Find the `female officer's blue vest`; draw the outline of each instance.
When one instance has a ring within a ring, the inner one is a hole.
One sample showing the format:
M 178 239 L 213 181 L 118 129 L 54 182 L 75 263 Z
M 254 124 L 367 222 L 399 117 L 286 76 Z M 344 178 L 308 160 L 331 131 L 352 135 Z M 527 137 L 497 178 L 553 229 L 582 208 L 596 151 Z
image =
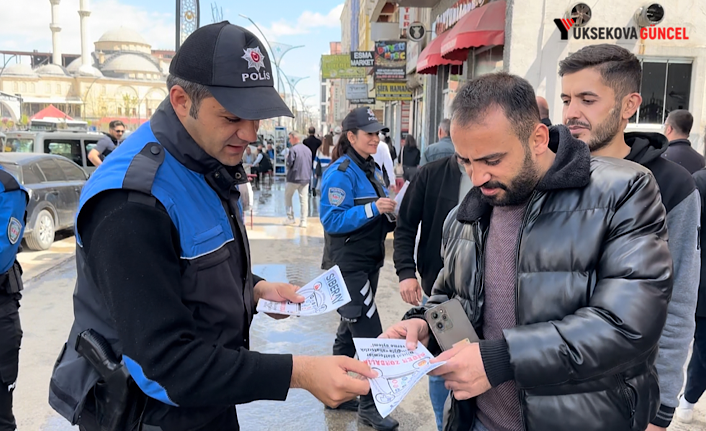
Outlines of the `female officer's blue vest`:
M 0 184 L 2 196 L 0 200 L 0 220 L 8 220 L 7 226 L 0 226 L 5 231 L 0 230 L 0 274 L 5 274 L 12 266 L 15 260 L 23 235 L 25 227 L 25 214 L 28 195 L 26 189 L 8 172 L 0 167 Z
M 113 189 L 127 189 L 153 196 L 164 206 L 179 234 L 183 274 L 182 302 L 191 309 L 197 324 L 198 335 L 209 343 L 220 344 L 230 348 L 247 347 L 247 328 L 253 314 L 252 274 L 250 273 L 249 252 L 245 241 L 246 256 L 236 256 L 229 251 L 229 244 L 235 240 L 228 215 L 219 196 L 208 184 L 203 175 L 189 169 L 172 156 L 158 141 L 147 122 L 120 145 L 93 174 L 83 190 L 76 216 L 77 260 L 77 285 L 74 294 L 74 310 L 75 320 L 67 343 L 58 360 L 51 380 L 49 401 L 53 408 L 73 424 L 77 422 L 87 394 L 99 378 L 95 370 L 73 349 L 77 334 L 92 328 L 107 340 L 119 358 L 122 354 L 122 347 L 104 299 L 92 278 L 79 233 L 79 216 L 86 203 L 101 192 Z M 152 398 L 163 402 L 158 407 L 163 418 L 169 415 L 172 408 L 175 414 L 184 417 L 183 429 L 190 429 L 217 415 L 222 407 L 192 409 L 178 408 L 171 400 L 165 389 L 145 376 L 140 365 L 125 356 L 123 360 L 140 389 Z M 231 274 L 243 272 L 231 270 L 235 264 L 247 268 L 242 280 L 234 280 Z M 206 265 L 201 263 L 210 258 L 221 263 Z
M 383 185 L 382 173 L 376 165 L 363 165 L 362 158 L 349 148 L 349 153 L 345 154 L 329 166 L 323 178 L 320 208 L 321 221 L 329 240 L 329 259 L 340 267 L 343 272 L 363 271 L 372 272 L 382 267 L 385 255 L 384 243 L 387 233 L 394 228 L 385 215 L 380 214 L 373 203 L 382 197 L 388 197 Z M 369 178 L 364 169 L 375 169 L 367 172 L 375 177 Z

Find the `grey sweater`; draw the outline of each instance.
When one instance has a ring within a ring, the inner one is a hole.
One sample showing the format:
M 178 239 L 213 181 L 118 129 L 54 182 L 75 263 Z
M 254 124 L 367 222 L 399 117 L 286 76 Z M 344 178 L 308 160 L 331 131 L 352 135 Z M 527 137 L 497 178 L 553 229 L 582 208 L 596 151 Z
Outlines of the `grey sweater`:
M 287 156 L 287 169 L 286 180 L 288 183 L 307 184 L 310 182 L 312 174 L 312 154 L 310 149 L 306 145 L 299 143 L 291 147 Z
M 656 363 L 660 386 L 661 407 L 653 423 L 663 426 L 670 424 L 675 409 L 678 405 L 678 396 L 682 389 L 684 381 L 683 367 L 686 361 L 695 328 L 695 315 L 700 275 L 700 250 L 698 246 L 701 205 L 697 189 L 668 213 L 667 220 L 669 239 L 669 246 L 674 266 L 674 278 L 672 298 L 668 307 L 668 317 L 659 344 L 659 353 Z

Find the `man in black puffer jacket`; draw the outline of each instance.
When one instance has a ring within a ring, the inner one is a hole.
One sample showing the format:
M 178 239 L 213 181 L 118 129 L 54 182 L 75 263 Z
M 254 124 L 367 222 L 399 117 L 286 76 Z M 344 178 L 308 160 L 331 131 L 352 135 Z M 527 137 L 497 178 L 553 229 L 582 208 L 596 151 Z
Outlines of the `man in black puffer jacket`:
M 445 430 L 610 431 L 644 431 L 659 409 L 659 388 L 654 364 L 672 287 L 672 262 L 667 243 L 666 215 L 655 179 L 647 169 L 629 161 L 590 156 L 587 145 L 572 137 L 566 126 L 547 127 L 541 123 L 532 86 L 522 78 L 502 73 L 485 75 L 466 84 L 454 99 L 451 132 L 456 151 L 476 186 L 446 220 L 441 241 L 444 266 L 437 279 L 428 305 L 410 310 L 405 319 L 384 332 L 387 338 L 407 338 L 409 348 L 421 340 L 434 353 L 440 352 L 425 321 L 420 319 L 425 310 L 450 298 L 458 298 L 481 339 L 479 343 L 460 343 L 434 360 L 448 362 L 431 373 L 443 376 L 453 394 L 445 419 Z

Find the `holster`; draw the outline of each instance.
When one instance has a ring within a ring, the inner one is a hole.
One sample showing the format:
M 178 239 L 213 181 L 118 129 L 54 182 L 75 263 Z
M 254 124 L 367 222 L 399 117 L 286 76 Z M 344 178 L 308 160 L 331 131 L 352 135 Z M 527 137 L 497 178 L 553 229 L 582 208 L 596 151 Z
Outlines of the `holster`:
M 14 294 L 18 293 L 23 290 L 23 286 L 22 277 L 23 272 L 21 266 L 16 260 L 6 273 L 0 275 L 0 289 L 4 290 L 7 294 Z
M 119 361 L 107 341 L 98 333 L 90 329 L 78 335 L 76 345 L 76 351 L 88 361 L 98 373 L 100 377 L 87 395 L 85 404 L 78 423 L 84 429 L 88 431 L 118 431 L 139 429 L 139 423 L 146 404 L 147 398 L 137 386 L 124 364 Z
M 147 398 L 137 387 L 133 380 L 129 377 L 123 385 L 118 386 L 115 382 L 107 383 L 101 378 L 87 395 L 78 423 L 81 430 L 90 431 L 137 431 L 142 430 L 142 418 L 147 402 Z M 115 395 L 118 395 L 121 402 L 116 402 Z M 120 396 L 121 391 L 124 396 Z

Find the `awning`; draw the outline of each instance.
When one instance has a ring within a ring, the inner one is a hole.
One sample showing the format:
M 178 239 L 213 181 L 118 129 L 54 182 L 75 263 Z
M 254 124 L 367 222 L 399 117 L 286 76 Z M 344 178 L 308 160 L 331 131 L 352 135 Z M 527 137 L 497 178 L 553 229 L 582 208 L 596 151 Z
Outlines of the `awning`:
M 103 117 L 91 123 L 94 125 L 98 125 L 109 124 L 111 121 L 118 120 L 122 121 L 125 124 L 136 125 L 140 125 L 146 122 L 151 118 L 148 117 L 144 118 L 130 117 Z
M 43 109 L 30 118 L 30 120 L 41 120 L 47 118 L 55 118 L 67 120 L 71 121 L 74 119 L 69 116 L 51 104 L 48 107 Z
M 442 45 L 445 41 L 447 36 L 450 32 L 445 32 L 438 36 L 429 43 L 419 55 L 416 68 L 418 74 L 430 74 L 435 75 L 437 72 L 437 67 L 444 65 L 461 65 L 463 61 L 455 61 L 444 59 L 441 55 L 441 49 Z
M 448 60 L 465 61 L 468 57 L 469 49 L 473 47 L 504 45 L 504 39 L 505 19 L 506 1 L 495 1 L 469 12 L 450 30 L 441 47 L 441 54 L 443 58 Z

